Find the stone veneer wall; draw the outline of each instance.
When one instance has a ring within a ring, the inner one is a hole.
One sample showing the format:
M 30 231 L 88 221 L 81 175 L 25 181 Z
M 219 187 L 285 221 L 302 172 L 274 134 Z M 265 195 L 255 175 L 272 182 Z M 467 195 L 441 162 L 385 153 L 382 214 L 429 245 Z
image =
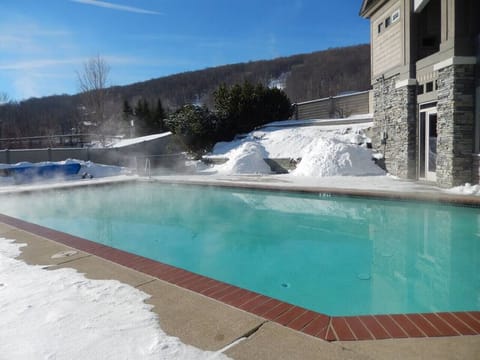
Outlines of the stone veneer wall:
M 437 182 L 439 186 L 449 187 L 460 185 L 472 181 L 472 176 L 474 141 L 474 127 L 475 65 L 452 65 L 438 71 L 438 86 L 437 90 L 438 98 L 437 108 L 438 116 L 437 129 L 438 133 L 437 148 Z
M 416 86 L 405 86 L 397 89 L 396 86 L 397 77 L 377 81 L 373 86 L 374 106 L 374 123 L 375 131 L 372 140 L 373 147 L 384 154 L 386 168 L 389 173 L 404 178 L 416 178 L 416 167 L 415 163 L 416 151 Z M 386 132 L 387 136 L 386 143 L 381 145 L 382 133 Z

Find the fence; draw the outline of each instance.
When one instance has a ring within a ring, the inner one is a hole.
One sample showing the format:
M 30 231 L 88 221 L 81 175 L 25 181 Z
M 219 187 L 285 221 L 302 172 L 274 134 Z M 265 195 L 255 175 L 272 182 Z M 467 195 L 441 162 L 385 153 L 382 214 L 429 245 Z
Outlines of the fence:
M 68 135 L 61 135 L 39 136 L 27 137 L 5 138 L 0 138 L 0 149 L 28 149 L 49 148 L 80 147 L 89 146 L 94 141 L 102 143 L 107 143 L 115 139 L 121 138 L 117 136 L 108 136 L 92 134 L 70 134 Z
M 152 155 L 127 151 L 122 149 L 88 148 L 50 148 L 48 149 L 13 149 L 0 150 L 0 163 L 9 164 L 13 164 L 21 162 L 28 162 L 61 161 L 67 159 L 74 159 L 86 161 L 91 161 L 96 163 L 128 167 L 142 170 L 145 165 L 146 159 L 150 159 L 152 167 L 175 168 L 185 163 L 185 155 L 182 153 L 177 153 L 158 155 Z
M 366 114 L 370 113 L 371 105 L 370 107 L 371 99 L 370 91 L 363 91 L 350 94 L 336 96 L 298 103 L 295 104 L 295 108 L 294 119 L 321 119 L 342 118 L 354 115 Z

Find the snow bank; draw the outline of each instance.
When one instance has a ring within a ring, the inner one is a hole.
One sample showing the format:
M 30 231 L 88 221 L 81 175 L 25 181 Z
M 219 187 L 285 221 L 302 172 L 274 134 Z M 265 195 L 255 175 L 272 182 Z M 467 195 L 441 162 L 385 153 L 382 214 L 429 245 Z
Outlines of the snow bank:
M 372 124 L 366 123 L 364 124 L 344 124 L 282 128 L 272 126 L 253 131 L 241 139 L 216 144 L 209 158 L 217 158 L 222 157 L 230 159 L 226 164 L 214 166 L 213 169 L 223 174 L 269 173 L 270 169 L 263 160 L 263 158 L 279 158 L 302 159 L 296 170 L 290 173 L 295 176 L 308 176 L 319 177 L 339 175 L 343 176 L 384 175 L 384 171 L 376 165 L 372 158 L 372 151 L 365 146 L 370 140 L 364 131 Z
M 20 245 L 4 238 L 0 238 L 0 308 L 2 312 L 0 319 L 0 358 L 5 359 L 226 359 L 225 355 L 202 351 L 182 343 L 179 339 L 168 336 L 159 328 L 156 317 L 151 311 L 152 306 L 144 303 L 148 295 L 132 287 L 113 280 L 90 280 L 72 269 L 46 270 L 39 266 L 31 266 L 13 258 L 19 255 Z

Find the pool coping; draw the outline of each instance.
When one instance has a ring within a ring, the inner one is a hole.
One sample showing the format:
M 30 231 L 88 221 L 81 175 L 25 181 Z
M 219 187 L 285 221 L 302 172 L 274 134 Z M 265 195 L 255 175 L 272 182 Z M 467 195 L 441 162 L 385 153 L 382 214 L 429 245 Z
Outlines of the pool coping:
M 138 271 L 244 311 L 250 313 L 300 332 L 328 341 L 347 341 L 438 337 L 470 335 L 480 335 L 480 311 L 372 315 L 350 316 L 331 316 L 319 313 L 201 275 L 173 266 L 136 255 L 72 235 L 2 214 L 0 214 L 0 222 L 88 253 Z
M 138 181 L 143 181 L 156 182 L 164 184 L 200 186 L 209 187 L 216 187 L 236 189 L 251 189 L 276 192 L 287 192 L 303 194 L 319 194 L 336 196 L 355 197 L 366 197 L 378 199 L 393 200 L 418 201 L 423 201 L 457 205 L 463 205 L 475 207 L 480 207 L 480 196 L 464 194 L 455 194 L 436 191 L 426 192 L 415 191 L 373 190 L 346 188 L 323 187 L 315 186 L 295 185 L 279 183 L 271 183 L 235 182 L 228 179 L 207 179 L 203 180 L 193 179 L 174 179 L 153 177 L 149 179 L 145 178 L 138 178 Z

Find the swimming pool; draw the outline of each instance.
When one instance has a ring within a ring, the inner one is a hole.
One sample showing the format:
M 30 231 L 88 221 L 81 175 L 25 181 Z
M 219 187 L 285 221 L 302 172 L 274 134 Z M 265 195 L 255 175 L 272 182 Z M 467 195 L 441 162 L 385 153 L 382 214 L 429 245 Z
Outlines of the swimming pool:
M 139 183 L 106 187 L 93 187 L 1 197 L 0 212 L 176 266 L 319 312 L 331 315 L 347 315 L 480 310 L 480 215 L 479 208 L 412 202 L 260 191 Z

